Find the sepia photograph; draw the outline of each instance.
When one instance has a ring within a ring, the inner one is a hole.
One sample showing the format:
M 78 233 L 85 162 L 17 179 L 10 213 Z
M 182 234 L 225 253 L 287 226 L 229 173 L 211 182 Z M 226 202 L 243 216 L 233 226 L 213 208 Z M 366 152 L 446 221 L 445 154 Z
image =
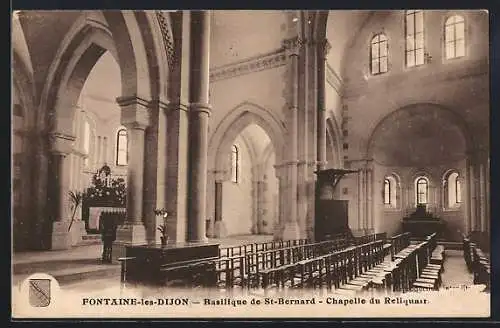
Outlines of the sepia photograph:
M 478 318 L 490 318 L 490 101 L 489 14 L 487 10 L 16 10 L 11 13 L 11 241 L 12 319 L 57 318 Z

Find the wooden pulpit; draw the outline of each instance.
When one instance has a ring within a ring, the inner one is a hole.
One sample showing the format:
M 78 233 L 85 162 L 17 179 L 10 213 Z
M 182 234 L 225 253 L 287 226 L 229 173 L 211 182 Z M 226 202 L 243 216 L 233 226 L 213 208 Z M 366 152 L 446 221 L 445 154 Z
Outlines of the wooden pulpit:
M 315 240 L 319 241 L 331 239 L 333 235 L 349 232 L 348 217 L 348 200 L 342 200 L 334 199 L 335 188 L 340 180 L 345 174 L 358 172 L 353 170 L 333 169 L 315 171 L 317 175 L 316 188 L 315 227 Z

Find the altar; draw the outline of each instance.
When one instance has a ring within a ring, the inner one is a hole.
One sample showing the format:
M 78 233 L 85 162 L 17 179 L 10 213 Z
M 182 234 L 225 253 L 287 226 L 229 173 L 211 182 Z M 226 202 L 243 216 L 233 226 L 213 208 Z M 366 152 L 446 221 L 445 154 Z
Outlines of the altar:
M 127 263 L 122 263 L 122 278 L 129 282 L 133 282 L 145 284 L 161 285 L 170 279 L 189 279 L 189 275 L 186 275 L 188 269 L 197 263 L 206 263 L 219 257 L 219 243 L 191 242 L 177 242 L 179 243 L 168 244 L 163 246 L 159 245 L 142 245 L 126 246 L 126 255 Z M 183 268 L 187 270 L 178 270 L 177 273 L 184 274 L 186 277 L 180 277 L 172 270 L 167 270 L 174 267 Z M 190 282 L 186 280 L 186 285 Z
M 418 205 L 415 211 L 408 216 L 403 218 L 402 223 L 403 231 L 411 233 L 411 237 L 424 237 L 429 235 L 435 232 L 437 233 L 437 238 L 442 238 L 446 226 L 446 222 L 427 211 L 425 205 Z

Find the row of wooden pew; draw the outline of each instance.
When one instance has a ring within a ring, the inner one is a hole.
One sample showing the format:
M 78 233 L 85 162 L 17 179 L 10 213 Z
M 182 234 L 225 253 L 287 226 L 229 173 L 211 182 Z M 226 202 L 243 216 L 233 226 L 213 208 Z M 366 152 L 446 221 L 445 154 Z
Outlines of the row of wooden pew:
M 342 235 L 332 240 L 314 242 L 304 239 L 250 244 L 221 248 L 218 257 L 160 265 L 158 273 L 154 275 L 156 283 L 166 286 L 203 287 L 226 289 L 240 288 L 269 290 L 275 288 L 327 288 L 350 293 L 373 288 L 392 290 L 407 290 L 414 287 L 435 289 L 439 287 L 442 268 L 442 251 L 437 244 L 435 233 L 421 243 L 411 245 L 409 232 L 387 238 L 385 233 L 365 236 L 352 238 Z M 122 280 L 125 280 L 126 273 L 122 263 Z
M 178 266 L 169 266 L 162 269 L 165 276 L 165 284 L 170 285 L 175 284 L 178 276 L 182 277 L 182 281 L 189 281 L 191 286 L 228 288 L 241 287 L 245 287 L 249 288 L 261 286 L 265 279 L 267 270 L 292 264 L 307 259 L 331 253 L 337 250 L 347 247 L 347 242 L 342 239 L 336 239 L 314 243 L 291 242 L 277 243 L 263 250 L 259 247 L 249 248 L 242 248 L 239 255 L 229 256 L 224 252 L 222 257 Z M 190 275 L 191 278 L 186 279 L 186 275 Z
M 372 234 L 361 236 L 353 237 L 353 244 L 358 245 L 369 243 L 373 241 L 382 240 L 384 241 L 387 240 L 387 233 L 375 233 L 377 234 Z
M 273 241 L 258 243 L 252 243 L 234 246 L 226 247 L 221 247 L 219 250 L 219 257 L 221 258 L 234 257 L 232 256 L 245 255 L 251 253 L 276 249 L 279 248 L 297 246 L 303 245 L 311 243 L 311 241 L 307 239 L 298 239 L 294 240 L 285 240 Z
M 394 240 L 401 241 L 402 239 L 404 243 L 396 243 L 394 247 L 405 247 L 397 251 L 391 251 L 391 257 L 386 257 L 385 260 L 351 280 L 334 292 L 340 294 L 351 294 L 372 288 L 378 290 L 398 292 L 404 292 L 417 289 L 434 290 L 439 288 L 441 281 L 442 264 L 438 265 L 429 262 L 435 249 L 436 234 L 427 237 L 426 240 L 415 244 L 410 244 L 405 235 L 398 235 Z
M 463 242 L 464 254 L 464 258 L 469 271 L 473 273 L 473 280 L 474 284 L 482 284 L 486 285 L 486 290 L 489 291 L 490 290 L 491 276 L 491 270 L 490 261 L 488 257 L 480 248 L 475 242 L 471 241 L 469 237 L 464 237 Z

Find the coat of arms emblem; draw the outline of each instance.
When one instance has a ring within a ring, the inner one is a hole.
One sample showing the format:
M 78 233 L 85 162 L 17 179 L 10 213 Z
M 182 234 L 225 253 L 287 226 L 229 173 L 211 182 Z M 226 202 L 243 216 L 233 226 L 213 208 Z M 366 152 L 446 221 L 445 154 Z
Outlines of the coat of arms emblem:
M 31 306 L 36 307 L 46 307 L 50 304 L 51 300 L 51 279 L 29 279 L 29 302 Z

